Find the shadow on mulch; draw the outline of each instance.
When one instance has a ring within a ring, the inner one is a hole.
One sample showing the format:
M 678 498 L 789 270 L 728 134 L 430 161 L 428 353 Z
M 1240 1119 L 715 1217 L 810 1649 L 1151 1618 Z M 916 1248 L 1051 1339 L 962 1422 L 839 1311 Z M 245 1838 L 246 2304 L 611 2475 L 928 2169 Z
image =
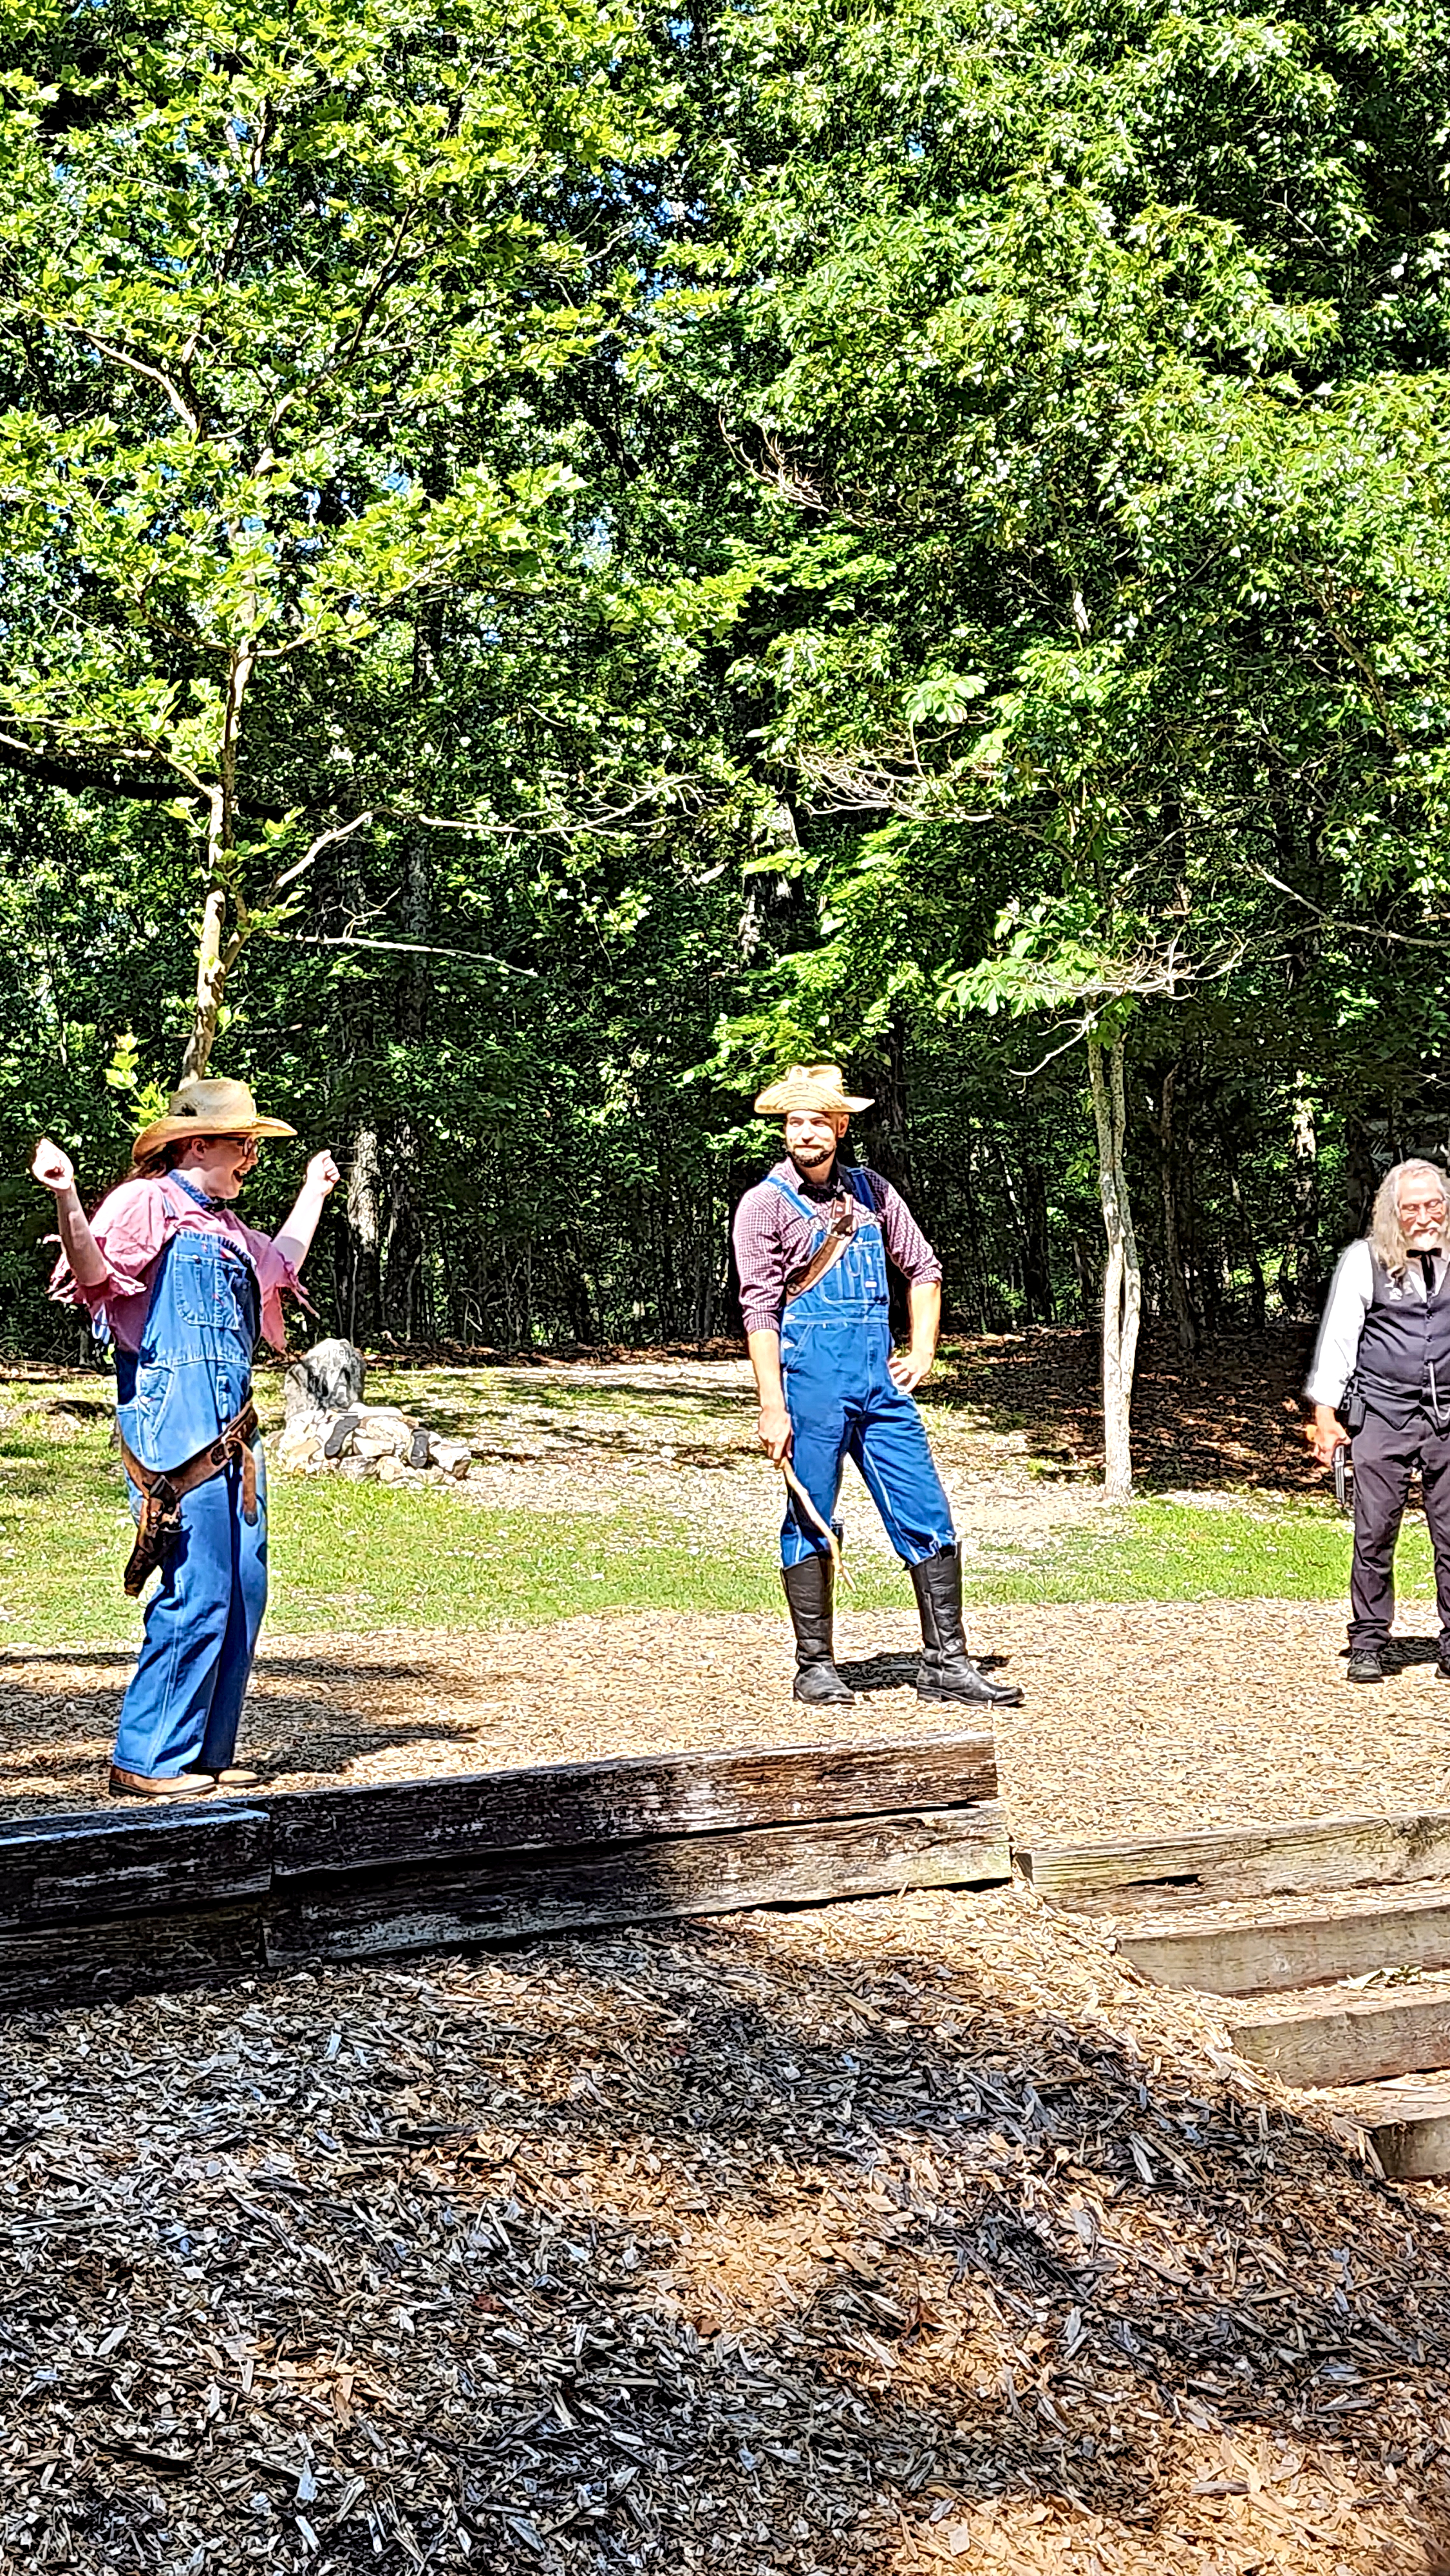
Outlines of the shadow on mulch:
M 1208 2025 L 1186 2000 L 1129 1984 L 1100 1933 L 999 1900 L 923 1897 L 317 1971 L 126 2006 L 13 2016 L 3 2036 L 12 2154 L 0 2190 L 24 2297 L 23 2340 L 0 2352 L 0 2399 L 54 2479 L 26 2500 L 27 2562 L 99 2571 L 128 2562 L 127 2534 L 167 2523 L 168 2564 L 188 2563 L 228 2511 L 244 2533 L 290 2531 L 304 2471 L 337 2568 L 455 2566 L 460 2522 L 498 2576 L 646 2568 L 696 2576 L 928 2576 L 956 2565 L 1028 2576 L 1250 2576 L 1428 2576 L 1445 2563 L 1450 2256 L 1435 2205 L 1369 2173 L 1343 2144 L 1246 2069 L 1218 2066 Z M 93 2348 L 125 2328 L 125 2415 Z
M 1302 1439 L 1300 1394 L 1313 1346 L 1314 1326 L 1287 1325 L 1218 1336 L 1190 1361 L 1169 1332 L 1147 1327 L 1140 1344 L 1132 1407 L 1133 1463 L 1138 1483 L 1150 1490 L 1229 1486 L 1324 1495 L 1325 1479 Z M 1010 1335 L 978 1337 L 963 1343 L 935 1389 L 923 1390 L 928 1405 L 968 1404 L 996 1428 L 1028 1434 L 1037 1455 L 1065 1476 L 1101 1470 L 1103 1455 L 1097 1336 L 1083 1330 L 1041 1326 Z
M 452 1676 L 423 1655 L 371 1662 L 361 1674 L 341 1672 L 335 1661 L 290 1650 L 263 1655 L 258 1672 L 267 1683 L 288 1685 L 254 1693 L 248 1702 L 246 1755 L 276 1774 L 298 1761 L 307 1774 L 344 1783 L 360 1752 L 376 1757 L 418 1746 L 437 1750 L 440 1730 L 436 1706 L 413 1718 L 405 1703 L 417 1691 L 442 1699 Z M 50 1688 L 22 1678 L 0 1658 L 0 1713 L 7 1739 L 0 1751 L 0 1822 L 67 1814 L 99 1804 L 107 1813 L 143 1813 L 140 1804 L 111 1808 L 106 1791 L 110 1752 L 126 1683 L 135 1662 L 134 1648 L 89 1647 L 24 1651 L 14 1660 L 55 1675 Z M 385 1685 L 395 1686 L 400 1704 L 377 1706 L 377 1693 Z M 490 1767 L 482 1752 L 478 1768 Z
M 915 1686 L 920 1664 L 919 1653 L 911 1651 L 903 1653 L 881 1653 L 857 1660 L 839 1660 L 838 1669 L 851 1690 L 865 1697 L 878 1692 L 892 1692 Z M 945 1717 L 955 1724 L 971 1725 L 974 1703 L 940 1703 Z M 972 1657 L 981 1671 L 989 1674 L 1005 1665 L 1008 1659 L 1000 1655 L 977 1653 Z M 983 1727 L 990 1724 L 990 1704 L 981 1703 Z
M 652 1998 L 679 2017 L 650 2031 L 624 2029 L 610 1945 L 560 1944 L 576 2007 L 595 1990 L 600 2088 L 568 2106 L 577 2149 L 650 2150 L 666 2164 L 676 2204 L 701 2211 L 695 2241 L 745 2230 L 732 2258 L 721 2243 L 716 2298 L 684 2290 L 682 2312 L 702 2338 L 727 2326 L 790 2394 L 793 2434 L 844 2443 L 830 2480 L 923 2528 L 933 2495 L 967 2510 L 995 2497 L 1102 2520 L 1096 2563 L 1115 2570 L 1224 2542 L 1220 2499 L 1247 2492 L 1218 2448 L 1224 2436 L 1268 2438 L 1286 2464 L 1292 2502 L 1310 2526 L 1329 2508 L 1395 2503 L 1396 2471 L 1408 2469 L 1416 2504 L 1382 2564 L 1435 2576 L 1450 2529 L 1450 2496 L 1436 2427 L 1450 2337 L 1450 2267 L 1441 2223 L 1287 2106 L 1267 2106 L 1190 2058 L 1151 2059 L 1102 2025 L 1073 2028 L 1059 1993 L 1026 1991 L 1015 2008 L 962 1961 L 893 1945 L 874 1973 L 865 1956 L 814 1960 L 810 1918 L 795 1936 L 745 1926 L 646 1936 Z M 774 2529 L 813 2504 L 811 2474 L 781 2474 L 800 2454 L 765 2444 Z M 833 2178 L 820 2214 L 851 2213 L 860 2236 L 824 2250 L 800 2202 L 821 2189 L 821 2166 Z M 550 2425 L 538 2436 L 563 2504 L 588 2461 Z M 670 2407 L 640 2396 L 638 2429 L 668 2456 Z M 516 1954 L 524 1989 L 533 1987 L 547 1949 Z M 1252 2548 L 1234 2564 L 1283 2566 Z

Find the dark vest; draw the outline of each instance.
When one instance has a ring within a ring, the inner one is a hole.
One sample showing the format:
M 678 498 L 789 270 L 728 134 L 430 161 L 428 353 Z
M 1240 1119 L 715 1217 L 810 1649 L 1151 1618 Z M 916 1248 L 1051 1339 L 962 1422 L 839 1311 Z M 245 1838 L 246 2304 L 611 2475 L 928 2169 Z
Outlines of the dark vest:
M 1372 1261 L 1372 1302 L 1364 1317 L 1353 1380 L 1368 1409 L 1398 1428 L 1409 1428 L 1426 1417 L 1440 1425 L 1450 1420 L 1450 1269 L 1436 1293 L 1426 1302 L 1411 1287 L 1397 1288 L 1377 1261 Z

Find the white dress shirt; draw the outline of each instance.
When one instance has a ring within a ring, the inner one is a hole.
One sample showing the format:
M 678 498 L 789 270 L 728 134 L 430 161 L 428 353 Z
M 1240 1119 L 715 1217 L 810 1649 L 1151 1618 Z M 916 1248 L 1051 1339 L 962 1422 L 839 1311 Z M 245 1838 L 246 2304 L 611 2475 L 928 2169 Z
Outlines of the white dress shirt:
M 1305 1390 L 1308 1402 L 1338 1408 L 1355 1365 L 1364 1320 L 1373 1298 L 1373 1258 L 1368 1240 L 1362 1237 L 1345 1249 L 1334 1273 Z M 1410 1253 L 1403 1283 L 1385 1280 L 1389 1295 L 1428 1302 L 1420 1256 Z M 1443 1285 L 1450 1262 L 1443 1251 L 1433 1254 L 1435 1291 Z

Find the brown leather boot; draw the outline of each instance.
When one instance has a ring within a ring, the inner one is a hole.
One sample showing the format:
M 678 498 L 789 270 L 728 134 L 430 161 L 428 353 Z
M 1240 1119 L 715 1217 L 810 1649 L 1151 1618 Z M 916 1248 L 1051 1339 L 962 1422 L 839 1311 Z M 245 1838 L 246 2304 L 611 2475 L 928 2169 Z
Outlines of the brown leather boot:
M 216 1782 L 210 1773 L 184 1772 L 178 1775 L 141 1775 L 111 1764 L 108 1785 L 110 1795 L 116 1797 L 171 1801 L 188 1801 L 215 1794 Z

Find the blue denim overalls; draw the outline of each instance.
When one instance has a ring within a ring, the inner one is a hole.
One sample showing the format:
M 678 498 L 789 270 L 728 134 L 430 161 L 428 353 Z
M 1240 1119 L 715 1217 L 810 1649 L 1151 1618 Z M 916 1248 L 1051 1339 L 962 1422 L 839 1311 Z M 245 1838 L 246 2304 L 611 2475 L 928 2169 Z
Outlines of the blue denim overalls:
M 254 1525 L 241 1514 L 241 1469 L 236 1463 L 182 1498 L 182 1536 L 148 1601 L 140 1659 L 124 1700 L 114 1757 L 117 1767 L 152 1777 L 230 1766 L 267 1592 L 265 1467 L 260 1439 L 255 1444 L 258 1510 Z M 163 1249 L 137 1354 L 116 1348 L 118 1424 L 141 1464 L 163 1470 L 177 1467 L 210 1443 L 248 1400 L 261 1301 L 255 1272 L 233 1242 L 185 1223 L 184 1202 L 207 1203 L 186 1178 L 173 1172 L 160 1181 L 181 1221 Z
M 837 1185 L 856 1198 L 855 1229 L 836 1265 L 784 1307 L 780 1331 L 783 1384 L 793 1432 L 792 1466 L 826 1522 L 834 1518 L 844 1458 L 851 1455 L 865 1480 L 898 1557 L 911 1566 L 955 1543 L 950 1506 L 935 1468 L 917 1405 L 888 1375 L 891 1342 L 886 1258 L 881 1223 L 865 1174 L 846 1166 L 837 1170 Z M 802 1520 L 791 1497 L 781 1528 L 782 1564 L 788 1567 L 826 1546 L 819 1533 Z M 826 1237 L 826 1215 L 773 1173 L 767 1177 Z

